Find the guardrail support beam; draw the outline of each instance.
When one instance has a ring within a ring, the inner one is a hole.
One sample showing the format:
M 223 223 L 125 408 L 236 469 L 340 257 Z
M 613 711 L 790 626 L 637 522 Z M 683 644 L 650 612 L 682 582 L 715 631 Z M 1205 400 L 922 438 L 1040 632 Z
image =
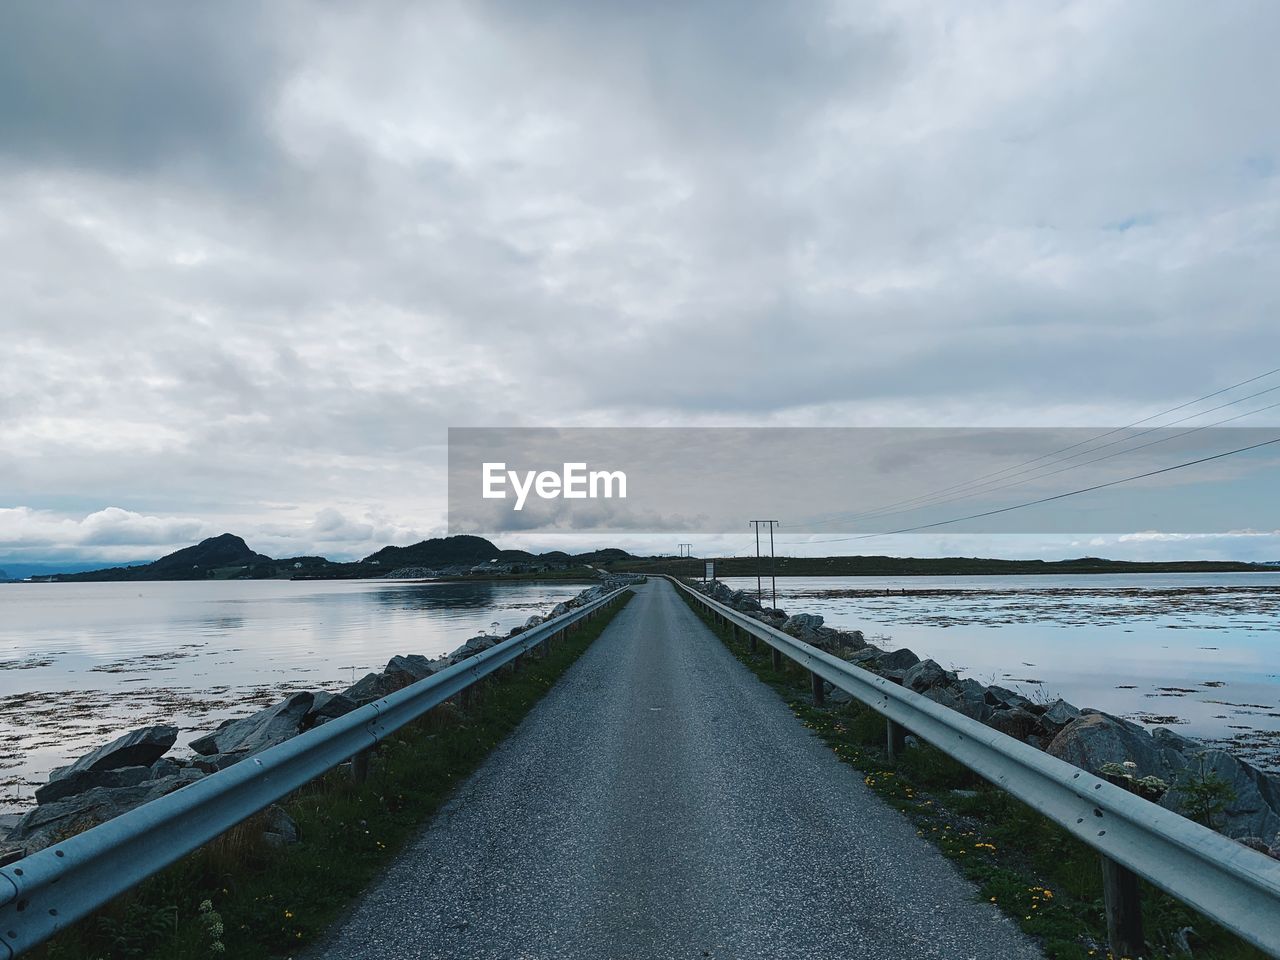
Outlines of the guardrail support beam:
M 368 775 L 371 750 L 366 749 L 359 752 L 352 757 L 351 764 L 352 780 L 358 784 L 362 784 L 366 782 Z
M 825 696 L 824 681 L 817 673 L 811 672 L 811 684 L 813 701 L 815 706 L 822 706 L 825 702 Z
M 771 659 L 772 669 L 776 672 L 781 672 L 783 668 L 783 657 L 780 651 L 776 648 L 771 648 Z
M 906 746 L 905 741 L 906 729 L 891 719 L 886 719 L 886 751 L 889 759 L 894 762 L 904 754 Z
M 1106 911 L 1108 938 L 1112 954 L 1117 957 L 1140 957 L 1146 953 L 1143 932 L 1139 878 L 1130 870 L 1104 855 L 1100 855 L 1103 874 L 1104 899 Z
M 756 653 L 758 649 L 758 639 L 754 634 L 749 636 L 749 649 L 752 654 Z

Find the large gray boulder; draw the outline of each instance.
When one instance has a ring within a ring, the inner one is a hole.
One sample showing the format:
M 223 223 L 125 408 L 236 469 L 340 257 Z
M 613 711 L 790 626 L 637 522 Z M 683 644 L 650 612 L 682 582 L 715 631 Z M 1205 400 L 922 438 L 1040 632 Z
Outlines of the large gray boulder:
M 821 615 L 800 613 L 790 616 L 783 623 L 781 629 L 789 635 L 808 642 L 824 624 L 824 619 Z
M 985 700 L 985 687 L 976 681 L 966 678 L 927 688 L 921 692 L 924 696 L 959 712 L 979 722 L 985 721 L 993 714 L 993 709 Z
M 380 672 L 367 674 L 340 694 L 358 706 L 373 702 L 404 688 L 410 682 L 407 675 L 400 673 L 390 674 Z
M 986 702 L 996 709 L 1019 707 L 1033 711 L 1034 705 L 1030 699 L 1009 689 L 996 685 L 991 685 L 985 688 Z
M 1059 698 L 1047 706 L 1038 719 L 1038 732 L 1045 742 L 1050 742 L 1064 729 L 1071 723 L 1082 715 L 1080 710 L 1065 700 Z
M 1026 741 L 1038 730 L 1038 716 L 1020 706 L 1015 705 L 1011 707 L 994 708 L 991 714 L 983 722 L 988 726 L 1017 740 Z
M 1233 837 L 1262 837 L 1280 846 L 1280 779 L 1262 772 L 1227 751 L 1207 748 L 1202 744 L 1196 744 L 1197 749 L 1182 752 L 1188 763 L 1181 776 L 1173 781 L 1171 789 L 1160 802 L 1171 809 L 1185 812 L 1188 808 L 1187 787 L 1203 777 L 1216 776 L 1228 785 L 1234 796 L 1226 805 L 1217 826 L 1227 835 Z
M 609 587 L 603 584 L 591 587 L 581 592 L 569 601 L 570 606 L 575 607 L 583 606 L 603 597 L 609 592 Z
M 314 694 L 312 706 L 304 718 L 303 726 L 308 729 L 345 715 L 358 707 L 357 703 L 352 699 L 344 694 L 321 691 Z
M 1237 757 L 1160 727 L 1150 734 L 1137 724 L 1095 711 L 1085 710 L 1080 718 L 1067 725 L 1048 747 L 1049 753 L 1099 775 L 1104 763 L 1135 763 L 1134 777 L 1157 776 L 1171 786 L 1160 804 L 1179 813 L 1188 812 L 1188 786 L 1205 777 L 1214 775 L 1227 784 L 1235 798 L 1228 802 L 1217 826 L 1226 836 L 1274 838 L 1280 831 L 1280 778 L 1262 772 Z
M 464 660 L 493 647 L 500 641 L 496 638 L 485 635 L 481 635 L 469 639 L 464 644 L 457 648 L 448 655 L 448 662 L 455 663 Z
M 135 786 L 153 778 L 149 766 L 133 766 L 116 769 L 82 770 L 59 776 L 55 770 L 49 782 L 35 789 L 34 795 L 37 804 L 49 803 L 79 794 L 95 787 L 119 788 Z
M 703 592 L 718 601 L 726 603 L 731 602 L 734 592 L 724 584 L 717 580 L 712 580 L 703 587 Z
M 768 608 L 763 608 L 757 611 L 747 611 L 749 616 L 775 628 L 781 628 L 788 618 L 785 613 L 772 610 Z
M 922 695 L 926 698 L 956 711 L 963 712 L 964 704 L 963 700 L 955 690 L 947 686 L 937 685 L 923 690 Z
M 903 685 L 917 692 L 923 692 L 932 688 L 949 684 L 956 679 L 956 675 L 945 670 L 935 661 L 931 659 L 925 659 L 907 669 L 902 679 Z
M 113 770 L 127 767 L 148 766 L 165 754 L 175 743 L 179 732 L 177 726 L 159 725 L 136 729 L 101 747 L 97 748 L 69 765 L 55 769 L 50 775 L 50 781 L 69 778 L 77 774 L 93 771 Z
M 879 657 L 875 665 L 875 669 L 888 676 L 900 678 L 904 677 L 906 672 L 920 662 L 920 658 L 912 651 L 906 648 L 902 648 L 886 653 Z
M 78 795 L 38 805 L 23 817 L 10 833 L 9 842 L 15 842 L 31 853 L 119 815 L 145 802 L 151 788 L 150 784 L 142 783 L 127 787 L 94 787 Z
M 1063 728 L 1048 747 L 1049 754 L 1097 775 L 1105 764 L 1131 762 L 1135 764 L 1134 773 L 1136 777 L 1155 776 L 1171 784 L 1182 772 L 1188 763 L 1182 754 L 1159 743 L 1139 725 L 1099 712 L 1087 712 Z
M 309 692 L 300 692 L 273 706 L 245 718 L 225 722 L 214 732 L 190 742 L 191 750 L 203 755 L 228 754 L 248 756 L 288 740 L 302 731 L 304 719 L 313 705 L 314 695 Z
M 822 632 L 827 646 L 835 650 L 855 651 L 865 649 L 868 645 L 862 631 L 858 630 L 849 631 L 823 627 Z
M 179 775 L 158 780 L 149 780 L 131 786 L 111 787 L 103 786 L 93 787 L 79 794 L 40 804 L 21 818 L 11 832 L 6 842 L 23 848 L 28 855 L 91 827 L 114 818 L 136 807 L 170 793 L 201 778 L 201 772 L 193 768 L 185 768 Z
M 402 673 L 410 677 L 412 683 L 429 677 L 447 665 L 447 661 L 433 661 L 420 654 L 394 656 L 388 663 L 384 670 L 387 674 Z

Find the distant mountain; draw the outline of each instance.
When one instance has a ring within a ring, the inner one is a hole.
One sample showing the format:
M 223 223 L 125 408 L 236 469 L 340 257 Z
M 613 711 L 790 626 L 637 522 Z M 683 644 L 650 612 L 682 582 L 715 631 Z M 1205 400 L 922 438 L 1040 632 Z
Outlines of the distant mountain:
M 533 555 L 520 551 L 503 551 L 486 539 L 474 536 L 461 535 L 441 538 L 431 538 L 405 547 L 387 546 L 360 561 L 365 564 L 375 564 L 385 569 L 414 566 L 421 567 L 436 567 L 460 564 L 475 564 L 503 558 L 505 553 L 518 554 L 519 559 L 530 559 Z M 507 559 L 518 559 L 513 556 Z
M 314 556 L 274 559 L 253 551 L 241 537 L 227 533 L 179 550 L 148 563 L 93 570 L 76 569 L 45 573 L 38 578 L 70 582 L 293 578 L 319 579 L 381 577 L 396 569 L 415 567 L 467 574 L 470 567 L 494 562 L 494 571 L 511 572 L 531 563 L 537 568 L 572 566 L 630 558 L 623 550 L 604 550 L 572 558 L 557 550 L 540 557 L 524 550 L 502 550 L 485 538 L 464 535 L 429 539 L 407 546 L 388 546 L 356 563 L 338 563 Z
M 636 559 L 626 551 L 619 548 L 607 548 L 580 554 L 574 555 L 573 559 L 583 562 L 592 563 L 608 563 Z
M 273 574 L 277 562 L 250 549 L 243 538 L 227 533 L 176 551 L 150 563 L 132 566 L 110 568 L 84 572 L 59 574 L 52 578 L 61 581 L 108 581 L 197 580 L 215 577 L 231 568 L 248 571 L 269 564 Z

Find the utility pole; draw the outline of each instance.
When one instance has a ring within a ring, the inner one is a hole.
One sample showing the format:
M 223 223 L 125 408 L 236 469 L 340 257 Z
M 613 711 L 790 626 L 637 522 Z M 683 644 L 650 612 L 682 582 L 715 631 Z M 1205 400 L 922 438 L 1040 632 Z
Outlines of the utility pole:
M 750 520 L 750 524 L 754 527 L 756 538 L 757 598 L 762 601 L 762 592 L 760 556 L 760 524 L 769 524 L 769 535 L 771 566 L 772 596 L 773 606 L 776 610 L 776 558 L 774 554 L 774 540 L 773 531 L 778 522 L 777 520 Z
M 774 527 L 778 521 L 770 521 L 770 541 L 771 575 L 772 603 L 773 609 L 777 609 L 776 586 L 776 556 L 774 548 Z

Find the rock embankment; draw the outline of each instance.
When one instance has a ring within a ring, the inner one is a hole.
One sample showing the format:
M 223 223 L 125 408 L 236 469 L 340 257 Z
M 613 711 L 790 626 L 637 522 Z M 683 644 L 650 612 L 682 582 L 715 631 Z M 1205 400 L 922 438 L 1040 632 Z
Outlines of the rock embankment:
M 1041 703 L 998 685 L 987 685 L 958 675 L 908 649 L 885 650 L 867 643 L 860 631 L 843 631 L 826 627 L 820 614 L 794 614 L 764 607 L 745 591 L 734 591 L 718 581 L 693 585 L 718 601 L 867 670 L 889 678 L 938 703 L 1088 771 L 1120 782 L 1167 808 L 1208 823 L 1226 835 L 1280 860 L 1280 777 L 1261 771 L 1233 754 L 1158 726 L 1150 732 L 1137 723 L 1093 709 L 1077 707 L 1061 699 Z M 849 695 L 828 685 L 832 700 L 849 700 Z
M 161 725 L 133 730 L 50 774 L 48 782 L 35 790 L 36 805 L 7 830 L 0 826 L 0 864 L 34 852 L 187 785 L 430 676 L 549 619 L 603 597 L 619 587 L 642 578 L 606 577 L 602 582 L 555 606 L 546 616 L 533 616 L 504 636 L 474 636 L 444 657 L 432 659 L 419 654 L 395 655 L 381 672 L 372 672 L 342 691 L 301 692 L 249 716 L 225 721 L 214 730 L 189 742 L 192 757 L 168 756 L 180 733 L 177 727 Z M 268 813 L 263 837 L 273 843 L 293 842 L 298 832 L 282 809 L 272 807 Z

